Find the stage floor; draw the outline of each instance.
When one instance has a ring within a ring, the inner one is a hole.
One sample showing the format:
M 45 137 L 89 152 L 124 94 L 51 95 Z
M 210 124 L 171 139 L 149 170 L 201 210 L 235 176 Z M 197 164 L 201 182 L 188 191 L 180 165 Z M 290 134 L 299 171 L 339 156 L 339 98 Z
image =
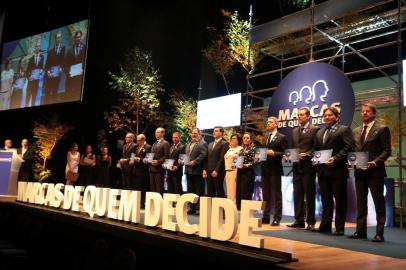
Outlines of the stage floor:
M 292 269 L 376 269 L 406 269 L 406 259 L 402 259 L 386 256 L 378 255 L 367 252 L 353 251 L 354 247 L 349 243 L 344 243 L 352 249 L 339 248 L 335 247 L 341 242 L 353 242 L 354 244 L 362 247 L 364 245 L 365 250 L 373 250 L 375 246 L 381 246 L 378 248 L 397 248 L 402 253 L 404 258 L 406 257 L 406 231 L 396 228 L 386 228 L 385 235 L 386 243 L 375 243 L 370 241 L 374 234 L 374 228 L 368 228 L 368 234 L 369 240 L 359 240 L 349 239 L 345 236 L 335 236 L 304 231 L 294 232 L 299 229 L 292 229 L 286 226 L 292 222 L 282 222 L 280 227 L 275 227 L 268 225 L 264 225 L 263 228 L 256 231 L 258 233 L 265 236 L 265 247 L 285 252 L 292 253 L 293 257 L 298 258 L 298 261 L 285 264 L 282 266 Z M 286 239 L 286 234 L 290 239 L 295 234 L 308 234 L 315 237 L 311 242 L 318 242 L 317 238 L 326 238 L 324 241 L 332 243 L 327 245 L 316 244 L 298 240 Z M 355 224 L 346 223 L 346 235 L 352 234 L 355 229 Z M 393 239 L 397 233 L 404 235 L 403 239 Z M 271 234 L 277 235 L 282 234 L 285 238 L 270 236 Z M 395 233 L 391 230 L 396 230 Z

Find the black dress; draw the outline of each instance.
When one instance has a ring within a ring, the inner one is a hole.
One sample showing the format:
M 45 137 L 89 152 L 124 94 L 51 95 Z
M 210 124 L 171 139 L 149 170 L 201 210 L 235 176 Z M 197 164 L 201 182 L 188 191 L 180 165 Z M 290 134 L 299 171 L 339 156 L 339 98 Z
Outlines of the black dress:
M 94 166 L 92 165 L 84 164 L 83 161 L 79 168 L 79 185 L 83 186 L 94 185 Z M 94 160 L 95 158 L 94 154 L 90 154 L 82 158 L 84 159 L 86 157 Z
M 103 156 L 98 156 L 97 159 L 97 167 L 96 182 L 96 186 L 101 187 L 109 187 L 110 168 L 111 162 L 111 158 L 110 156 L 106 156 L 106 158 L 101 157 Z

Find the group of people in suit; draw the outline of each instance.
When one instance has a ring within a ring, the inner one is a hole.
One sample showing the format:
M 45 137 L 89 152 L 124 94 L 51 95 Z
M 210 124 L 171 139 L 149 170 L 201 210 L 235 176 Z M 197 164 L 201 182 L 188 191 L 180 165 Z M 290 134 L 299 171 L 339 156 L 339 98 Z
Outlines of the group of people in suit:
M 28 60 L 27 68 L 25 70 L 25 57 L 23 56 L 18 59 L 17 71 L 14 71 L 11 67 L 11 60 L 6 58 L 5 65 L 5 69 L 2 73 L 2 79 L 3 83 L 2 92 L 0 103 L 0 109 L 12 109 L 31 106 L 49 104 L 65 101 L 69 101 L 76 100 L 80 97 L 86 51 L 86 47 L 82 40 L 83 32 L 79 30 L 74 33 L 72 46 L 67 49 L 62 43 L 62 32 L 57 32 L 54 37 L 54 46 L 48 49 L 46 59 L 41 49 L 41 41 L 39 40 L 35 43 L 32 55 Z M 63 88 L 60 85 L 62 81 L 62 73 L 66 78 Z M 42 97 L 37 97 L 42 84 Z M 22 101 L 24 88 L 26 88 L 25 99 Z M 65 91 L 62 95 L 58 93 L 61 88 Z
M 33 169 L 35 158 L 35 150 L 30 144 L 28 140 L 29 139 L 24 138 L 21 142 L 21 147 L 17 148 L 16 153 L 19 157 L 22 162 L 18 173 L 18 181 L 33 181 L 34 179 Z M 13 147 L 13 143 L 11 139 L 7 139 L 4 141 L 4 145 L 0 150 L 12 151 L 15 150 Z
M 371 241 L 378 242 L 384 242 L 384 227 L 386 219 L 384 191 L 384 179 L 386 175 L 384 162 L 391 154 L 391 137 L 389 127 L 376 122 L 376 108 L 372 103 L 362 104 L 361 113 L 363 125 L 351 131 L 350 127 L 339 124 L 340 115 L 337 109 L 333 107 L 326 108 L 323 112 L 325 127 L 319 128 L 310 124 L 310 111 L 306 108 L 300 108 L 298 114 L 299 126 L 293 129 L 293 138 L 292 147 L 300 149 L 300 161 L 293 164 L 293 177 L 294 199 L 295 222 L 287 226 L 295 228 L 305 228 L 305 221 L 307 224 L 306 229 L 316 232 L 332 234 L 338 236 L 344 235 L 347 207 L 347 180 L 349 176 L 349 171 L 347 161 L 347 154 L 352 151 L 359 152 L 368 152 L 369 159 L 367 168 L 355 168 L 355 181 L 357 200 L 357 221 L 356 232 L 348 237 L 355 239 L 367 239 L 367 212 L 368 206 L 367 201 L 368 189 L 370 190 L 374 201 L 377 220 L 376 234 Z M 322 214 L 320 226 L 315 229 L 315 199 L 316 187 L 315 180 L 317 174 L 322 203 Z M 313 151 L 332 149 L 332 154 L 326 163 L 313 165 L 311 161 Z M 335 207 L 335 231 L 332 233 L 332 222 Z
M 224 139 L 224 130 L 221 126 L 213 127 L 213 141 L 208 144 L 203 138 L 200 129 L 194 128 L 191 133 L 190 142 L 185 145 L 181 143 L 181 136 L 179 132 L 172 133 L 172 145 L 164 139 L 165 132 L 164 128 L 158 128 L 155 133 L 156 140 L 152 146 L 146 143 L 144 134 L 138 134 L 136 144 L 132 133 L 126 134 L 122 157 L 119 161 L 123 176 L 123 188 L 141 190 L 144 201 L 146 191 L 164 193 L 164 179 L 166 174 L 169 193 L 182 194 L 182 186 L 183 164 L 187 182 L 187 192 L 214 197 L 226 197 L 234 201 L 239 210 L 241 206 L 241 200 L 251 200 L 253 194 L 255 178 L 254 166 L 261 164 L 261 183 L 265 208 L 261 222 L 279 226 L 282 218 L 282 201 L 281 180 L 284 173 L 282 161 L 286 159 L 285 152 L 289 144 L 287 137 L 278 131 L 278 119 L 272 116 L 267 119 L 267 133 L 260 147 L 266 148 L 266 160 L 260 162 L 255 155 L 255 145 L 251 133 L 232 134 L 229 142 Z M 294 228 L 304 228 L 312 232 L 329 233 L 339 236 L 344 235 L 347 210 L 347 182 L 349 175 L 347 160 L 347 154 L 352 151 L 369 153 L 368 168 L 355 168 L 355 177 L 358 215 L 356 232 L 350 238 L 366 238 L 367 196 L 370 188 L 375 205 L 377 217 L 377 227 L 374 242 L 383 242 L 384 225 L 386 220 L 385 201 L 383 193 L 385 172 L 384 162 L 391 155 L 391 141 L 389 128 L 375 121 L 376 107 L 372 104 L 363 104 L 361 112 L 364 125 L 353 130 L 346 126 L 339 124 L 340 114 L 336 107 L 328 107 L 323 112 L 324 127 L 320 128 L 310 123 L 310 110 L 304 107 L 298 110 L 298 126 L 293 129 L 291 147 L 299 149 L 299 161 L 293 163 L 293 186 L 295 221 L 287 226 Z M 316 175 L 319 183 L 322 203 L 322 214 L 320 226 L 316 228 L 315 208 L 316 186 Z M 331 156 L 324 164 L 314 164 L 312 160 L 314 151 L 332 150 Z M 199 212 L 198 203 L 190 205 L 189 214 L 195 214 Z M 174 160 L 173 166 L 167 169 L 162 166 L 167 158 Z M 180 154 L 187 154 L 188 160 L 184 165 L 180 159 Z M 243 157 L 242 165 L 236 168 L 235 161 L 239 157 Z M 332 231 L 332 223 L 335 208 L 335 232 Z M 147 153 L 153 153 L 153 160 L 147 161 Z M 271 205 L 274 205 L 274 215 L 271 223 Z

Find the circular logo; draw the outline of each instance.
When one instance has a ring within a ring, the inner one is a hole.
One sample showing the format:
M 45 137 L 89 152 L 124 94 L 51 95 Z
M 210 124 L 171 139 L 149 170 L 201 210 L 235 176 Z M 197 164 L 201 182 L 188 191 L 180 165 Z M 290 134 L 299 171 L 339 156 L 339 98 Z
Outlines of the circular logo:
M 350 81 L 342 71 L 331 65 L 324 63 L 308 63 L 290 72 L 281 82 L 273 95 L 269 106 L 268 115 L 277 117 L 279 121 L 278 126 L 279 130 L 290 137 L 292 128 L 299 125 L 298 120 L 298 110 L 302 107 L 307 107 L 310 111 L 312 125 L 323 125 L 323 110 L 328 107 L 336 107 L 340 112 L 340 123 L 346 125 L 351 125 L 355 107 L 355 102 L 354 93 Z
M 356 155 L 354 152 L 352 155 L 351 153 L 348 157 L 348 159 L 352 162 L 354 162 L 356 159 Z

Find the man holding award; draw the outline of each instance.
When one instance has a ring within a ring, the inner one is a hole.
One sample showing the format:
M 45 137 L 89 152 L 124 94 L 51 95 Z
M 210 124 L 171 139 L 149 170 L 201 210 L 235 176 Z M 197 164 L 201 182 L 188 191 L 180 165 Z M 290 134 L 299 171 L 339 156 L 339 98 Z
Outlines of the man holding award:
M 207 144 L 203 138 L 202 138 L 200 129 L 194 128 L 191 133 L 191 140 L 186 146 L 185 150 L 186 160 L 183 157 L 183 162 L 185 166 L 185 171 L 187 178 L 187 189 L 188 193 L 193 193 L 199 196 L 203 196 L 205 191 L 204 181 L 202 176 L 204 159 L 207 157 Z M 196 214 L 199 209 L 198 203 L 194 204 L 191 204 L 188 213 L 191 214 Z
M 326 126 L 316 132 L 315 141 L 315 150 L 321 150 L 325 151 L 315 151 L 315 158 L 319 156 L 317 160 L 317 170 L 323 208 L 322 215 L 322 219 L 319 228 L 312 230 L 317 232 L 328 233 L 332 232 L 332 222 L 334 207 L 334 199 L 335 201 L 336 214 L 335 217 L 335 232 L 332 234 L 338 236 L 344 235 L 345 224 L 347 209 L 347 181 L 349 174 L 346 162 L 348 152 L 353 148 L 354 142 L 351 129 L 347 126 L 338 124 L 339 120 L 339 111 L 334 107 L 329 107 L 323 110 L 323 119 Z M 330 151 L 329 157 L 323 154 Z
M 357 223 L 356 232 L 349 238 L 359 239 L 363 239 L 367 238 L 368 189 L 369 188 L 375 205 L 376 217 L 377 221 L 376 234 L 372 241 L 377 242 L 384 242 L 384 227 L 386 220 L 386 214 L 384 192 L 384 178 L 386 174 L 384 163 L 391 154 L 391 136 L 389 128 L 375 121 L 376 113 L 376 107 L 372 104 L 368 103 L 362 105 L 361 115 L 363 121 L 363 125 L 354 129 L 353 133 L 355 141 L 355 151 L 360 152 L 368 152 L 368 162 L 366 168 L 358 169 L 355 170 L 355 180 L 357 199 Z
M 43 74 L 44 61 L 44 57 L 41 53 L 40 48 L 41 50 L 41 42 L 42 41 L 38 40 L 35 45 L 35 49 L 33 55 L 29 60 L 27 70 L 28 78 L 28 82 L 26 92 L 25 106 L 27 107 L 30 105 L 35 107 L 35 104 L 39 87 L 39 83 L 42 78 Z
M 304 107 L 299 109 L 298 116 L 299 126 L 294 128 L 292 132 L 292 147 L 299 149 L 299 161 L 293 163 L 293 184 L 294 202 L 295 222 L 287 226 L 289 227 L 296 228 L 305 228 L 305 213 L 306 215 L 306 221 L 307 225 L 306 230 L 313 230 L 316 222 L 315 215 L 315 202 L 316 188 L 315 181 L 316 171 L 314 166 L 312 165 L 311 160 L 314 143 L 314 138 L 319 128 L 316 126 L 310 124 L 310 110 Z M 306 204 L 303 202 L 306 195 Z
M 273 221 L 271 225 L 274 226 L 279 226 L 282 215 L 282 200 L 281 181 L 281 177 L 283 174 L 282 157 L 288 145 L 287 139 L 285 135 L 277 131 L 278 121 L 276 117 L 268 117 L 267 124 L 267 131 L 268 133 L 263 143 L 263 147 L 267 148 L 267 157 L 266 161 L 262 162 L 262 176 L 261 180 L 263 193 L 263 198 L 266 204 L 262 220 L 263 223 L 270 223 L 271 198 L 274 202 L 275 209 Z
M 62 37 L 62 33 L 58 31 L 55 35 L 55 42 L 54 47 L 48 50 L 48 55 L 46 64 L 45 68 L 46 72 L 46 76 L 44 101 L 46 105 L 47 104 L 55 103 L 58 101 L 57 98 L 58 90 L 62 72 L 64 72 L 65 48 L 61 43 Z
M 68 51 L 66 57 L 67 69 L 66 74 L 67 72 L 67 77 L 65 91 L 65 97 L 66 101 L 72 100 L 76 100 L 80 96 L 85 62 L 86 47 L 82 40 L 82 32 L 83 31 L 79 30 L 75 32 L 73 39 L 73 43 L 72 47 Z
M 164 128 L 160 127 L 155 130 L 155 137 L 157 141 L 152 145 L 151 152 L 153 155 L 152 160 L 149 167 L 150 179 L 150 190 L 153 192 L 157 192 L 163 195 L 164 191 L 164 170 L 162 166 L 163 162 L 169 157 L 170 143 L 164 139 L 165 132 Z
M 174 159 L 174 164 L 172 168 L 168 168 L 168 175 L 167 179 L 168 183 L 168 193 L 181 194 L 183 193 L 182 184 L 183 164 L 179 164 L 179 155 L 185 153 L 185 146 L 181 142 L 181 136 L 180 132 L 174 132 L 172 135 L 172 140 L 173 144 L 170 146 L 169 155 L 169 159 Z

